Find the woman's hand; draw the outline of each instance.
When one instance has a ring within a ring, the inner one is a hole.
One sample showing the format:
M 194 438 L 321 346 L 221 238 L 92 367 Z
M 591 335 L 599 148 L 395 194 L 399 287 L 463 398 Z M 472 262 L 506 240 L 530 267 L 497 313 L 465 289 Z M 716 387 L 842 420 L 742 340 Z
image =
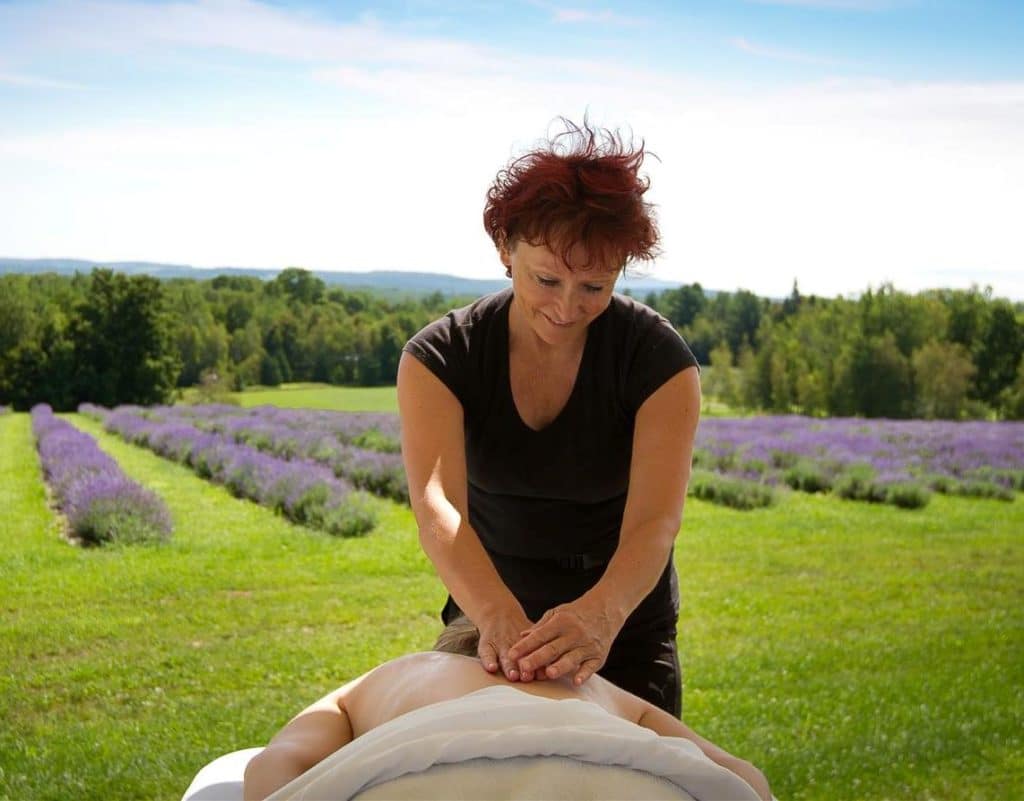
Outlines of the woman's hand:
M 520 638 L 523 631 L 533 625 L 517 603 L 514 609 L 487 617 L 477 623 L 479 633 L 478 656 L 484 669 L 491 673 L 502 672 L 509 681 L 531 681 L 534 677 L 534 670 L 523 670 L 509 654 L 510 649 Z
M 616 614 L 595 598 L 584 596 L 575 601 L 552 608 L 534 625 L 522 631 L 522 636 L 509 651 L 509 658 L 516 664 L 523 675 L 533 674 L 552 679 L 571 674 L 575 685 L 580 686 L 604 665 L 612 644 L 624 621 L 621 615 Z

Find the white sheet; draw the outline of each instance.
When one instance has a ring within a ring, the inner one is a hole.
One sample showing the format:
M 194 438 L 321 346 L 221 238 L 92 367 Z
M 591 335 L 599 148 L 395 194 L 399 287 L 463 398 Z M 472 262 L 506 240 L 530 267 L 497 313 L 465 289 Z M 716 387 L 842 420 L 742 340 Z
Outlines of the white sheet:
M 437 798 L 437 766 L 462 765 L 460 781 L 481 781 L 480 787 L 494 786 L 496 761 L 522 757 L 560 757 L 591 765 L 618 767 L 669 782 L 683 792 L 673 797 L 703 801 L 757 801 L 757 795 L 744 780 L 707 759 L 695 744 L 683 739 L 657 736 L 654 732 L 612 716 L 596 704 L 577 700 L 552 700 L 536 697 L 510 687 L 497 686 L 481 690 L 459 699 L 423 707 L 364 734 L 273 794 L 270 801 L 348 801 L 376 786 L 402 778 L 402 799 Z M 544 786 L 546 798 L 579 798 L 578 794 L 553 795 L 554 787 Z M 508 787 L 497 798 L 530 798 Z M 452 783 L 439 785 L 451 797 Z M 561 793 L 575 789 L 563 783 Z M 364 801 L 381 796 L 363 795 Z M 644 793 L 630 792 L 633 798 Z

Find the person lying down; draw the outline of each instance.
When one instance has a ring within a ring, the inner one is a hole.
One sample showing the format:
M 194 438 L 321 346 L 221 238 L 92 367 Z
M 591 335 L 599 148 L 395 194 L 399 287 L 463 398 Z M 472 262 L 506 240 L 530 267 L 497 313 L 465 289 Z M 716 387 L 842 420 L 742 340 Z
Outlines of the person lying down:
M 587 724 L 607 718 L 612 731 L 623 735 L 623 742 L 641 736 L 637 751 L 653 756 L 660 738 L 681 738 L 701 763 L 714 762 L 720 769 L 708 764 L 708 769 L 728 776 L 734 794 L 738 785 L 743 798 L 772 800 L 767 779 L 756 766 L 730 754 L 699 735 L 675 717 L 596 675 L 577 688 L 569 678 L 528 682 L 510 682 L 499 672 L 492 675 L 481 668 L 477 653 L 478 633 L 466 618 L 458 618 L 443 631 L 433 652 L 414 653 L 383 664 L 321 698 L 292 719 L 246 767 L 243 792 L 245 801 L 264 799 L 304 774 L 346 746 L 353 748 L 370 739 L 363 736 L 376 729 L 375 736 L 403 721 L 441 707 L 430 706 L 488 694 L 494 710 L 521 702 L 528 725 L 537 724 L 536 732 L 530 729 L 530 739 L 538 743 L 555 739 L 561 722 L 571 723 L 570 709 L 585 711 Z M 501 714 L 480 713 L 480 706 L 471 719 L 473 726 L 500 725 Z M 419 738 L 431 737 L 439 723 L 425 720 Z M 537 701 L 587 701 L 586 705 L 551 705 Z M 432 749 L 423 738 L 410 743 L 412 748 Z M 297 792 L 296 797 L 319 797 L 306 787 L 306 795 Z M 556 749 L 538 748 L 537 754 L 547 754 Z M 479 741 L 487 737 L 476 736 L 464 738 Z M 678 741 L 662 743 L 684 747 Z M 361 754 L 357 762 L 366 762 Z

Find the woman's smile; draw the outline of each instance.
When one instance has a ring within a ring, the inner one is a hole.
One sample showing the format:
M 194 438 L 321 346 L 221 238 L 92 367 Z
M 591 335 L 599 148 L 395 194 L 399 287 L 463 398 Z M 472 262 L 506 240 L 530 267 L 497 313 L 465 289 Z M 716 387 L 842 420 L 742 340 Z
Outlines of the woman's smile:
M 542 316 L 543 316 L 553 325 L 559 328 L 566 328 L 570 327 L 576 323 L 573 321 L 560 321 L 545 313 L 541 312 Z

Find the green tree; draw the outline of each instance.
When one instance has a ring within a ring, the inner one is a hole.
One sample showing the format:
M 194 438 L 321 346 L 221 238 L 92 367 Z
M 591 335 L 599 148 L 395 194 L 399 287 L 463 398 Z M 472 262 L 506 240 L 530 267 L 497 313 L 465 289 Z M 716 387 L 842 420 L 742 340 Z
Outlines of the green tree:
M 199 383 L 203 373 L 210 370 L 221 376 L 227 372 L 229 337 L 224 325 L 215 319 L 211 307 L 206 301 L 199 285 L 190 281 L 183 285 L 174 284 L 170 294 L 174 297 L 170 303 L 173 320 L 173 334 L 181 365 L 177 383 L 179 387 L 193 386 Z
M 323 300 L 326 289 L 325 283 L 311 272 L 300 268 L 290 267 L 283 270 L 271 281 L 266 285 L 267 294 L 284 296 L 291 305 L 307 306 L 319 303 Z
M 716 398 L 731 406 L 740 406 L 742 402 L 740 390 L 740 379 L 734 366 L 734 357 L 727 344 L 723 342 L 713 349 L 710 355 L 711 366 L 706 378 L 702 379 L 702 387 L 704 395 L 709 399 Z
M 977 368 L 977 396 L 992 407 L 998 406 L 1000 393 L 1014 382 L 1018 365 L 1024 351 L 1024 326 L 1019 322 L 1012 306 L 1006 300 L 998 300 L 993 302 L 980 338 L 975 342 L 974 361 Z
M 914 296 L 894 289 L 891 284 L 886 284 L 876 290 L 868 290 L 861 297 L 858 303 L 861 319 L 861 329 L 868 337 L 880 337 L 890 333 L 895 345 L 903 355 L 909 357 L 917 348 L 948 328 L 948 311 L 941 301 L 929 295 Z
M 707 299 L 700 284 L 695 283 L 664 291 L 657 299 L 658 311 L 664 315 L 676 328 L 682 328 L 691 325 L 699 314 L 703 312 L 707 306 Z
M 968 405 L 968 397 L 973 377 L 976 371 L 966 347 L 958 343 L 932 340 L 914 352 L 912 360 L 917 399 L 917 413 L 927 419 L 958 419 L 966 415 Z
M 1024 355 L 1018 365 L 1014 382 L 1002 391 L 1000 401 L 1000 412 L 1005 419 L 1018 420 L 1024 420 Z
M 109 406 L 125 403 L 145 405 L 170 401 L 181 365 L 172 337 L 172 322 L 168 312 L 163 286 L 155 277 L 142 275 L 129 277 L 106 269 L 96 269 L 91 274 L 85 299 L 77 308 L 71 325 L 76 369 L 75 393 L 78 401 L 89 401 Z
M 830 401 L 832 413 L 845 416 L 856 415 L 897 418 L 909 417 L 913 409 L 911 366 L 907 358 L 901 352 L 891 331 L 881 335 L 869 336 L 861 334 L 846 342 L 839 355 Z

